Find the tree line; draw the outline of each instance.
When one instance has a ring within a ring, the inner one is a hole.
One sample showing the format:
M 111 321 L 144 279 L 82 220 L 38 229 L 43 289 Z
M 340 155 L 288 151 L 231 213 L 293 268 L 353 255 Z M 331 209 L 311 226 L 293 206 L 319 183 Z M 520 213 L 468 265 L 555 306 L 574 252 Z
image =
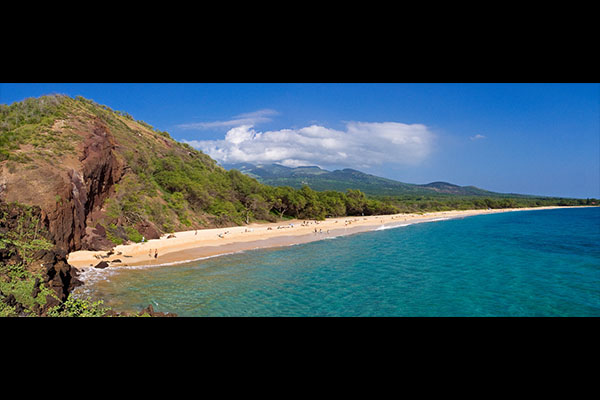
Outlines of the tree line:
M 171 204 L 181 210 L 187 208 L 196 212 L 205 212 L 215 216 L 220 224 L 242 224 L 254 221 L 268 221 L 273 222 L 283 219 L 313 219 L 322 220 L 329 217 L 360 216 L 469 209 L 490 209 L 547 206 L 564 206 L 593 205 L 596 199 L 577 199 L 538 197 L 503 197 L 459 196 L 453 195 L 425 197 L 421 196 L 369 196 L 357 189 L 349 189 L 344 192 L 331 190 L 323 191 L 316 191 L 305 185 L 298 189 L 287 186 L 271 186 L 263 184 L 235 169 L 227 171 L 215 165 L 208 167 L 206 162 L 202 159 L 186 161 L 175 155 L 154 159 L 150 176 L 164 194 L 171 199 Z

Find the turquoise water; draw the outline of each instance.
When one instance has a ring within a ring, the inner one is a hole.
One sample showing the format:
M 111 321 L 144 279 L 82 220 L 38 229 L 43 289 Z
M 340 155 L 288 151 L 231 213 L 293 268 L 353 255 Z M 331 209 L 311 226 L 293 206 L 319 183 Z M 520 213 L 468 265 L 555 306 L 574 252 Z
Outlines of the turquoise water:
M 416 224 L 287 247 L 249 251 L 179 265 L 131 270 L 121 269 L 88 287 L 92 294 L 106 299 L 108 305 L 118 310 L 138 310 L 152 303 L 156 311 L 174 312 L 181 316 L 600 316 L 600 208 L 581 208 L 511 212 Z

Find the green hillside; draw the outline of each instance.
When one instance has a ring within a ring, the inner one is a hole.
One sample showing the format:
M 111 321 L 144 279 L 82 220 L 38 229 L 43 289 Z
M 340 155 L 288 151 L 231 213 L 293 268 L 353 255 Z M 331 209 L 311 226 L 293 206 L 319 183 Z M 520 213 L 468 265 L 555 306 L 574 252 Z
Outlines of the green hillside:
M 254 165 L 247 163 L 239 164 L 226 164 L 222 166 L 228 170 L 236 169 L 247 175 L 255 178 L 265 184 L 276 186 L 289 186 L 297 188 L 307 185 L 318 191 L 330 190 L 345 191 L 349 189 L 357 189 L 370 196 L 398 196 L 411 195 L 424 196 L 447 195 L 472 196 L 504 196 L 506 195 L 488 191 L 472 186 L 459 186 L 444 182 L 435 182 L 423 185 L 405 183 L 365 173 L 352 169 L 347 169 L 328 171 L 315 166 L 291 168 L 276 164 L 264 165 Z

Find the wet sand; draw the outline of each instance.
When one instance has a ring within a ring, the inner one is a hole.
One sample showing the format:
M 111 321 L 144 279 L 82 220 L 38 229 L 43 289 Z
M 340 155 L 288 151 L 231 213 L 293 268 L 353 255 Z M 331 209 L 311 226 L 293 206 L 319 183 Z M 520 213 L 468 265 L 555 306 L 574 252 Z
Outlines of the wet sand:
M 475 215 L 490 214 L 502 212 L 565 208 L 566 207 L 537 207 L 528 208 L 431 212 L 420 214 L 398 214 L 390 215 L 329 218 L 323 221 L 305 220 L 291 220 L 274 223 L 256 223 L 243 226 L 175 232 L 170 239 L 167 234 L 158 239 L 149 240 L 144 243 L 136 243 L 116 246 L 113 250 L 114 254 L 107 256 L 107 251 L 80 251 L 69 253 L 68 263 L 79 269 L 93 268 L 101 261 L 107 261 L 110 266 L 153 266 L 181 263 L 207 257 L 238 252 L 246 250 L 284 246 L 309 242 L 344 235 L 348 235 L 386 227 L 432 221 L 441 219 L 460 218 Z M 158 257 L 154 257 L 155 251 L 159 252 Z

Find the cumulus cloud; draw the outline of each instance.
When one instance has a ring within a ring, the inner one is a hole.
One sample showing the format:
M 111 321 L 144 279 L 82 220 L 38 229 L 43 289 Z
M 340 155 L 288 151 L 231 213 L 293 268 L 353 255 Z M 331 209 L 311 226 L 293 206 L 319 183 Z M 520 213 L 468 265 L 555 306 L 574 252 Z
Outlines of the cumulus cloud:
M 270 109 L 263 109 L 253 112 L 240 114 L 229 120 L 221 121 L 190 123 L 177 125 L 178 128 L 185 129 L 194 129 L 198 130 L 222 127 L 232 127 L 245 125 L 249 125 L 253 126 L 260 123 L 272 121 L 270 117 L 278 114 L 277 111 Z
M 183 140 L 222 163 L 236 163 L 240 162 L 259 163 L 277 163 L 292 167 L 302 165 L 365 167 L 389 163 L 415 165 L 427 158 L 432 148 L 434 136 L 424 124 L 406 124 L 395 122 L 347 122 L 344 130 L 337 130 L 318 125 L 313 125 L 298 129 L 285 129 L 261 132 L 254 129 L 253 124 L 244 124 L 230 129 L 223 140 Z
M 486 136 L 479 134 L 474 135 L 476 136 L 472 136 L 469 138 L 473 141 L 482 139 L 486 138 Z

